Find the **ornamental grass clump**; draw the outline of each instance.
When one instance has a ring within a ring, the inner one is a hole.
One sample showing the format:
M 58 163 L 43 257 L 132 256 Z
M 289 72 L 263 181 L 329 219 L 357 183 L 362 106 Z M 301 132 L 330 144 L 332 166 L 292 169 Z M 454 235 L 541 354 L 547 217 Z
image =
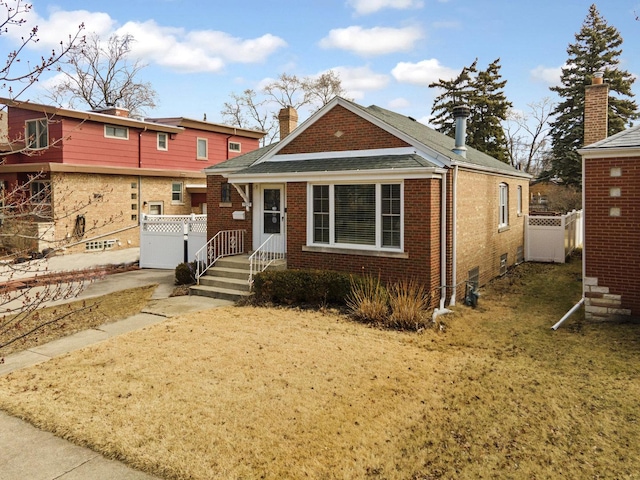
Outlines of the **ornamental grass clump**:
M 376 278 L 369 276 L 357 279 L 351 278 L 351 292 L 347 300 L 347 305 L 350 310 L 353 317 L 357 320 L 365 323 L 380 324 L 384 324 L 387 320 L 389 313 L 389 297 L 387 291 L 380 281 L 380 277 Z
M 425 290 L 425 286 L 412 277 L 411 279 L 403 279 L 393 284 L 389 287 L 388 296 L 391 313 L 385 322 L 385 326 L 404 330 L 418 330 L 427 326 L 430 320 L 427 310 L 430 306 L 430 294 Z

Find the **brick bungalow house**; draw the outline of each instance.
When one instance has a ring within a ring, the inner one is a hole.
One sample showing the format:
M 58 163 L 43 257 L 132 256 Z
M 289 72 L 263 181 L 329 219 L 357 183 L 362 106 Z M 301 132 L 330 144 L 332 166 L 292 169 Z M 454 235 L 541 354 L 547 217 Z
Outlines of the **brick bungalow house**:
M 86 112 L 0 98 L 0 103 L 5 104 L 6 132 L 0 146 L 0 202 L 11 203 L 6 197 L 20 185 L 30 184 L 24 194 L 31 197 L 31 217 L 19 227 L 41 240 L 29 248 L 40 251 L 45 247 L 65 246 L 68 251 L 77 252 L 139 245 L 139 223 L 142 214 L 183 215 L 193 213 L 206 213 L 206 185 L 204 168 L 256 149 L 265 133 L 185 118 L 139 119 L 129 117 L 127 110 L 116 108 L 95 112 Z
M 247 250 L 256 250 L 270 236 L 281 236 L 288 268 L 316 268 L 379 275 L 385 282 L 413 276 L 427 286 L 442 305 L 447 299 L 452 303 L 464 296 L 467 280 L 481 285 L 523 259 L 524 217 L 528 210 L 528 188 L 530 176 L 474 149 L 464 147 L 467 107 L 458 108 L 456 141 L 410 118 L 375 106 L 365 107 L 337 97 L 296 128 L 296 112 L 286 108 L 280 112 L 281 140 L 277 143 L 207 168 L 208 238 L 214 237 L 220 231 L 246 229 Z
M 640 126 L 633 127 L 607 138 L 609 84 L 603 83 L 602 76 L 597 76 L 585 92 L 584 142 L 586 146 L 579 150 L 583 160 L 584 249 L 583 256 L 585 318 L 595 320 L 610 320 L 636 318 L 640 316 Z

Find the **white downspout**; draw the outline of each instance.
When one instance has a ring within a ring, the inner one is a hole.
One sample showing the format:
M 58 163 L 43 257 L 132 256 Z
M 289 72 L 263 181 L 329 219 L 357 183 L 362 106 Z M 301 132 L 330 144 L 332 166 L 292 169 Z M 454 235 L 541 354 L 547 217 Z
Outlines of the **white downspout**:
M 444 172 L 442 179 L 442 184 L 441 215 L 441 243 L 440 247 L 441 259 L 441 292 L 439 309 L 443 309 L 445 304 L 447 279 L 446 273 L 447 267 L 446 255 L 447 237 L 447 216 L 446 218 L 447 210 L 447 172 Z
M 582 234 L 582 298 L 555 324 L 551 328 L 555 331 L 576 311 L 585 303 L 585 284 L 586 262 L 586 239 L 585 230 L 586 220 L 585 197 L 584 178 L 585 180 L 585 160 L 583 156 L 582 163 L 582 189 L 581 193 L 582 199 L 582 220 L 581 224 Z
M 456 302 L 457 288 L 457 217 L 457 187 L 458 167 L 456 164 L 453 171 L 452 188 L 452 287 L 452 291 L 449 303 L 450 306 L 455 306 Z

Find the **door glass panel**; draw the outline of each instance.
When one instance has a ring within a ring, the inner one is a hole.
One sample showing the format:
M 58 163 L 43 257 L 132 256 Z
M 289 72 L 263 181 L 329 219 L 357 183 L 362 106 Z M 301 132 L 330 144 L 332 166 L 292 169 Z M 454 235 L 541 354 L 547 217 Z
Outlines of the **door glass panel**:
M 281 230 L 281 217 L 280 196 L 281 192 L 280 189 L 265 189 L 263 193 L 263 209 L 264 213 L 263 224 L 263 233 L 268 234 L 279 234 Z

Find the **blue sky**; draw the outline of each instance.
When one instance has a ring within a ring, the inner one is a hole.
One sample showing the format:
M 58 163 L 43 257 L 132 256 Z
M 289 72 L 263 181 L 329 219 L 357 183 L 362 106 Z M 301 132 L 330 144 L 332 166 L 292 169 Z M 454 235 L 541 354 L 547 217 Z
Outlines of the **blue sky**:
M 547 87 L 558 83 L 561 67 L 567 59 L 566 48 L 579 30 L 594 0 L 261 0 L 226 1 L 208 0 L 113 0 L 109 2 L 89 2 L 85 0 L 34 0 L 28 24 L 0 35 L 0 51 L 9 53 L 29 25 L 38 24 L 40 42 L 25 53 L 25 57 L 45 55 L 80 23 L 84 22 L 86 32 L 95 32 L 105 38 L 114 33 L 132 33 L 136 40 L 133 54 L 149 65 L 141 72 L 141 79 L 150 82 L 159 94 L 159 108 L 146 112 L 148 116 L 181 116 L 199 119 L 206 113 L 209 121 L 221 121 L 220 112 L 231 91 L 239 93 L 248 88 L 257 89 L 283 72 L 300 76 L 314 76 L 331 69 L 339 73 L 350 98 L 365 106 L 374 104 L 426 121 L 437 93 L 426 86 L 439 78 L 450 78 L 478 58 L 478 66 L 483 69 L 496 58 L 500 58 L 503 78 L 507 80 L 506 95 L 516 109 L 527 110 L 527 104 L 553 96 Z M 635 18 L 640 12 L 640 1 L 622 0 L 601 0 L 595 4 L 607 22 L 618 29 L 624 40 L 621 66 L 635 75 L 640 74 L 640 22 Z M 44 102 L 41 89 L 55 79 L 55 72 L 50 72 L 21 98 Z M 640 82 L 634 86 L 634 92 L 640 92 Z M 0 96 L 8 96 L 6 90 L 0 90 Z

